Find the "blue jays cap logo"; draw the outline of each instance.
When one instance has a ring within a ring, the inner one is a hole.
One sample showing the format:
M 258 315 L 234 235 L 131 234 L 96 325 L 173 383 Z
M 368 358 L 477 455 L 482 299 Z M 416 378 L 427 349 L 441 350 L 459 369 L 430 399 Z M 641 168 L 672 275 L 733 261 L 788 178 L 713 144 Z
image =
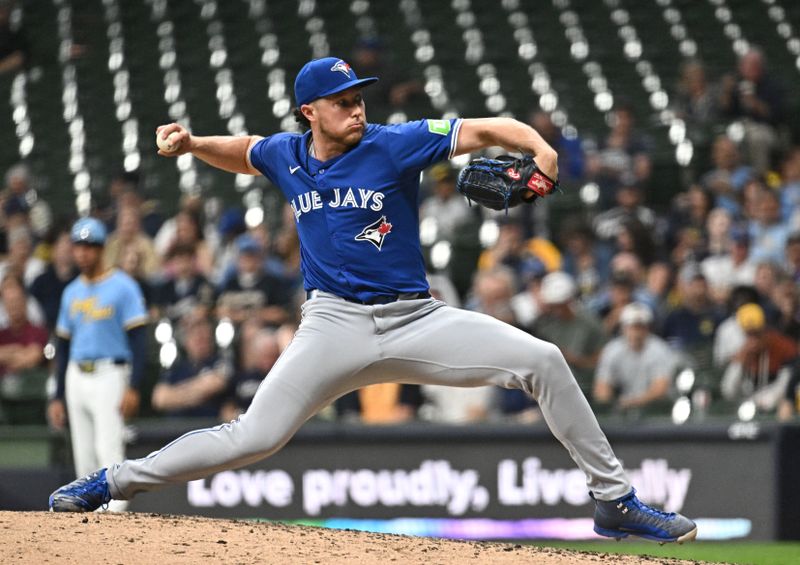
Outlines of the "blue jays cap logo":
M 351 68 L 349 64 L 344 61 L 340 59 L 332 66 L 330 70 L 334 72 L 337 71 L 342 72 L 347 78 L 351 78 L 351 74 L 350 72 Z
M 365 227 L 355 238 L 356 241 L 366 241 L 374 245 L 380 251 L 386 236 L 392 229 L 392 224 L 388 222 L 385 215 L 374 222 Z
M 355 70 L 344 60 L 334 57 L 325 57 L 325 58 L 313 60 L 305 64 L 298 74 L 295 80 L 295 99 L 298 106 L 309 103 L 319 98 L 338 93 L 350 88 L 357 87 L 362 88 L 377 81 L 377 77 L 358 78 Z

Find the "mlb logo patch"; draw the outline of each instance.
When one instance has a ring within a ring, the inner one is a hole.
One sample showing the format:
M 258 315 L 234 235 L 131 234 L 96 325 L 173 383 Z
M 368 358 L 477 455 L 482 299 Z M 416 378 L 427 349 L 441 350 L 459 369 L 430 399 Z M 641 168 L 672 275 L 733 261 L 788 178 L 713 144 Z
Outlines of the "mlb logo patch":
M 347 78 L 351 78 L 350 72 L 351 68 L 349 64 L 340 59 L 329 69 L 333 72 L 342 72 Z

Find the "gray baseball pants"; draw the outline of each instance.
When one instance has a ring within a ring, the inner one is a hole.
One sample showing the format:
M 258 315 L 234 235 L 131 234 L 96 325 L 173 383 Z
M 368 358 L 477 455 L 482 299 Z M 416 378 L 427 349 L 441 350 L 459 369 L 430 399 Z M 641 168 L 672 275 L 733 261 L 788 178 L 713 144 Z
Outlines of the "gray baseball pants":
M 461 387 L 492 385 L 525 390 L 537 400 L 548 426 L 586 476 L 588 486 L 598 499 L 611 500 L 630 493 L 631 485 L 558 348 L 489 316 L 450 307 L 435 299 L 404 300 L 382 305 L 360 305 L 323 292 L 304 303 L 301 323 L 294 338 L 260 386 L 247 412 L 235 421 L 212 428 L 189 432 L 145 458 L 125 461 L 109 468 L 107 475 L 113 499 L 129 499 L 140 492 L 154 490 L 164 485 L 192 481 L 223 470 L 241 467 L 270 456 L 286 444 L 307 419 L 336 398 L 367 385 L 384 382 L 445 385 Z

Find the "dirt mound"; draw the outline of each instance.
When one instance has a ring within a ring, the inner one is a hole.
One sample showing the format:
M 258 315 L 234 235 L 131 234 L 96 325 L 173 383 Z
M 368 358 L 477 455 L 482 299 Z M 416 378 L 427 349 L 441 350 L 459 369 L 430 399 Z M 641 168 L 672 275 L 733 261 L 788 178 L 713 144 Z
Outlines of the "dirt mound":
M 543 549 L 511 544 L 464 542 L 336 530 L 279 524 L 135 513 L 56 514 L 45 512 L 0 512 L 0 554 L 4 563 L 113 564 L 136 564 L 159 565 L 211 563 L 262 564 L 386 564 L 392 562 L 405 565 L 464 564 L 506 564 L 535 563 L 545 565 L 611 564 L 616 565 L 672 564 L 676 565 L 692 563 L 687 561 L 574 552 L 556 549 Z

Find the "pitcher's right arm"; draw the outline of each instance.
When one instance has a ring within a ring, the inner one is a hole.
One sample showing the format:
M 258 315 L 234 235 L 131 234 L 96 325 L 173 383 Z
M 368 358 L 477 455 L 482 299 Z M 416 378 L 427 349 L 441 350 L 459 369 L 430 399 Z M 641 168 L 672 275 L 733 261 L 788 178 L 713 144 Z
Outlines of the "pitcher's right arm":
M 163 156 L 174 157 L 187 153 L 191 153 L 196 157 L 214 167 L 233 173 L 256 175 L 262 174 L 250 163 L 250 150 L 263 137 L 257 136 L 194 136 L 180 124 L 173 123 L 166 125 L 159 126 L 156 131 L 157 135 L 165 137 L 175 133 L 172 142 L 177 146 L 176 150 L 168 152 L 159 149 L 158 154 Z

